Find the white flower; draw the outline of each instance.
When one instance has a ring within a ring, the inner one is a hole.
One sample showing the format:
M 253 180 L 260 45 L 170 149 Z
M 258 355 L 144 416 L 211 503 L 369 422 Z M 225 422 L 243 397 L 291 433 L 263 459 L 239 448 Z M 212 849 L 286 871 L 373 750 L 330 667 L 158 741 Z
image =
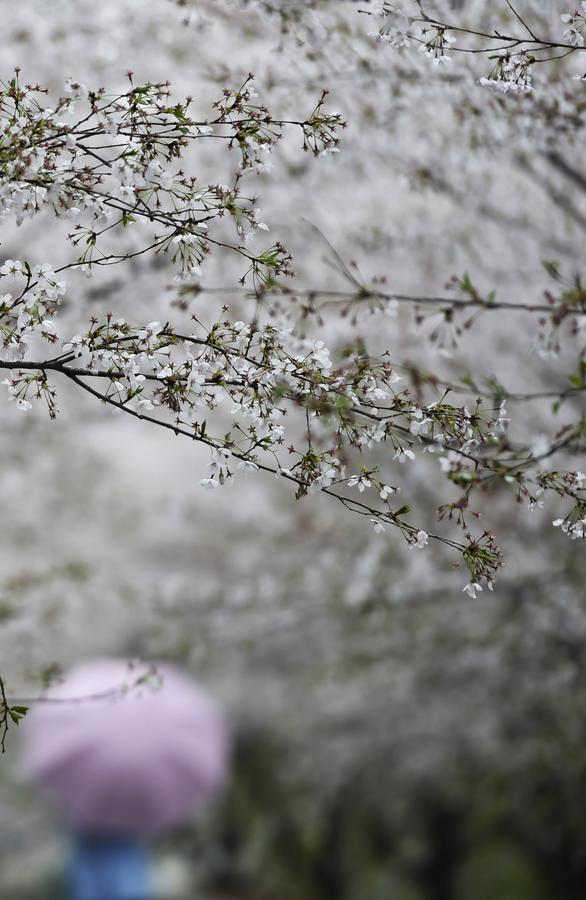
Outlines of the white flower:
M 241 471 L 245 473 L 258 470 L 259 466 L 251 460 L 241 460 L 237 465 L 237 470 Z
M 582 13 L 577 9 L 573 14 L 567 13 L 561 15 L 561 21 L 569 26 L 563 33 L 563 35 L 573 47 L 584 47 L 584 38 L 582 32 L 586 23 L 585 14 L 586 16 L 586 6 L 582 2 Z
M 497 420 L 494 424 L 491 433 L 495 436 L 505 435 L 507 428 L 507 426 L 511 421 L 507 413 L 506 406 L 506 401 L 503 400 L 500 405 Z
M 472 599 L 476 599 L 477 593 L 481 593 L 483 589 L 481 583 L 475 583 L 471 582 L 463 588 L 463 592 L 467 593 Z M 492 590 L 492 586 L 490 589 Z
M 429 539 L 428 535 L 425 531 L 421 530 L 417 532 L 415 537 L 414 542 L 409 545 L 411 550 L 417 549 L 421 549 L 428 545 Z
M 7 259 L 4 263 L 0 268 L 0 274 L 5 275 L 15 275 L 15 276 L 23 274 L 23 263 L 17 260 Z
M 444 65 L 452 62 L 452 58 L 444 54 L 440 55 L 432 58 L 432 65 L 437 66 Z
M 138 339 L 146 343 L 151 348 L 156 342 L 157 335 L 163 330 L 163 324 L 160 322 L 150 322 L 145 328 L 138 331 Z
M 21 398 L 16 400 L 16 405 L 19 410 L 24 411 L 30 410 L 32 408 L 32 404 L 28 400 Z
M 457 472 L 461 464 L 462 457 L 454 450 L 448 450 L 446 457 L 441 455 L 438 461 L 442 472 L 446 472 L 450 474 L 453 472 Z
M 256 227 L 257 228 L 261 230 L 268 231 L 269 231 L 269 226 L 263 221 L 257 219 L 254 223 Z M 258 215 L 258 210 L 257 213 Z
M 208 490 L 214 489 L 220 486 L 220 482 L 216 479 L 212 477 L 208 477 L 200 480 L 200 485 Z
M 387 485 L 383 485 L 380 491 L 379 495 L 383 501 L 386 501 L 392 494 L 397 492 L 398 490 L 397 488 Z
M 407 448 L 399 448 L 394 452 L 393 460 L 397 460 L 401 463 L 403 463 L 408 459 L 414 460 L 415 456 L 414 452 Z
M 380 519 L 376 518 L 371 518 L 370 520 L 374 530 L 377 533 L 383 533 L 385 530 L 385 525 Z
M 23 309 L 20 313 L 17 319 L 17 326 L 20 331 L 24 331 L 27 327 L 32 321 L 32 317 L 27 309 Z
M 377 32 L 372 32 L 368 35 L 374 37 L 379 41 L 389 44 L 394 48 L 409 47 L 411 43 L 409 36 L 406 32 L 397 27 L 393 27 L 389 24 L 387 24 Z
M 330 158 L 333 154 L 341 152 L 338 148 L 334 146 L 330 146 L 325 148 L 319 152 L 318 156 L 322 158 Z
M 461 453 L 465 453 L 470 455 L 473 451 L 477 449 L 479 445 L 478 441 L 474 439 L 470 439 L 463 444 L 460 449 Z
M 115 195 L 127 203 L 132 204 L 136 202 L 136 196 L 133 188 L 127 185 L 121 184 L 116 188 Z
M 351 487 L 357 486 L 360 493 L 362 493 L 366 488 L 371 487 L 372 483 L 367 477 L 363 476 L 352 476 L 348 482 L 348 486 Z
M 417 411 L 419 415 L 415 414 L 414 419 L 411 421 L 409 429 L 411 434 L 415 436 L 425 435 L 432 420 L 428 418 L 421 418 L 421 411 Z
M 586 518 L 576 521 L 572 524 L 568 519 L 557 519 L 552 522 L 554 527 L 561 527 L 562 532 L 570 537 L 571 540 L 577 540 L 586 537 Z
M 375 17 L 384 18 L 387 16 L 387 12 L 385 4 L 385 0 L 372 0 L 370 11 L 371 16 Z
M 313 345 L 313 350 L 312 352 L 313 358 L 319 368 L 326 370 L 330 369 L 332 367 L 332 363 L 330 359 L 329 352 L 323 341 L 315 341 Z
M 83 84 L 77 82 L 72 78 L 70 77 L 66 79 L 64 89 L 66 93 L 78 97 L 87 98 L 89 93 L 88 88 Z

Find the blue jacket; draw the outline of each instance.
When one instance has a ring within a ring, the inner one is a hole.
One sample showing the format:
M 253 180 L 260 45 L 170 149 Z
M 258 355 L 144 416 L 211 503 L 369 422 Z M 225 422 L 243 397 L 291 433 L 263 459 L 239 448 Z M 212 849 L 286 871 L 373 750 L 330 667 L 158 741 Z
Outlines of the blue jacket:
M 152 896 L 152 887 L 149 866 L 148 848 L 144 841 L 134 837 L 86 833 L 76 835 L 74 839 L 72 864 L 70 874 L 73 900 L 149 900 Z

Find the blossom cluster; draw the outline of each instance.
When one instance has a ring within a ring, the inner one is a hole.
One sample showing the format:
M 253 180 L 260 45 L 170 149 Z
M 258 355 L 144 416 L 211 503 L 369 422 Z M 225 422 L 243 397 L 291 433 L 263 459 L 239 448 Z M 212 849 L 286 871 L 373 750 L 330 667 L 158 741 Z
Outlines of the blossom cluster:
M 232 247 L 258 271 L 280 274 L 285 254 L 278 250 L 256 255 L 243 248 L 215 239 L 209 230 L 214 220 L 230 215 L 239 239 L 267 226 L 259 219 L 254 202 L 241 192 L 242 175 L 248 170 L 263 171 L 270 153 L 287 126 L 301 130 L 304 146 L 317 155 L 337 149 L 337 133 L 344 123 L 338 114 L 324 111 L 325 93 L 307 118 L 288 122 L 274 119 L 265 105 L 257 104 L 251 75 L 237 91 L 226 89 L 211 118 L 195 120 L 189 115 L 190 98 L 183 102 L 172 102 L 167 84 L 132 85 L 124 94 L 110 95 L 68 79 L 65 94 L 53 108 L 43 104 L 44 92 L 37 86 L 21 85 L 18 73 L 0 93 L 0 217 L 13 216 L 19 224 L 45 207 L 72 223 L 69 239 L 79 253 L 75 263 L 83 268 L 109 264 L 150 251 L 169 254 L 179 266 L 178 278 L 188 278 L 196 274 L 213 244 Z M 226 142 L 229 149 L 238 151 L 240 160 L 231 185 L 202 185 L 175 165 L 198 138 Z M 140 250 L 108 252 L 101 247 L 113 228 L 131 229 L 138 224 L 159 230 Z
M 560 40 L 554 37 L 537 35 L 530 24 L 512 4 L 508 2 L 508 12 L 513 15 L 513 23 L 521 28 L 521 32 L 504 34 L 499 22 L 491 31 L 458 22 L 449 22 L 426 13 L 424 2 L 404 2 L 400 4 L 389 0 L 376 0 L 365 13 L 382 22 L 372 34 L 378 40 L 398 49 L 419 45 L 419 50 L 436 66 L 452 62 L 454 56 L 448 51 L 484 56 L 495 61 L 491 73 L 480 77 L 478 83 L 501 93 L 527 94 L 534 90 L 532 76 L 534 64 L 570 55 L 584 46 L 584 31 L 586 24 L 586 5 L 583 1 L 579 10 L 561 15 L 561 21 L 567 26 Z
M 586 1 L 582 0 L 580 8 L 571 13 L 565 13 L 561 15 L 561 20 L 567 27 L 562 36 L 574 47 L 584 48 L 584 30 L 586 27 Z

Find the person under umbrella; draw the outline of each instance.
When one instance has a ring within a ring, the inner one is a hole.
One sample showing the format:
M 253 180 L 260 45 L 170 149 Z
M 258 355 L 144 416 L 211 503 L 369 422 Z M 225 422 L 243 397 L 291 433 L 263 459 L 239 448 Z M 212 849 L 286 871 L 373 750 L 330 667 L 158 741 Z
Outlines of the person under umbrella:
M 152 895 L 148 848 L 149 839 L 187 820 L 219 791 L 226 777 L 228 743 L 226 725 L 213 699 L 178 669 L 166 664 L 149 667 L 132 665 L 121 660 L 101 659 L 78 665 L 30 711 L 25 724 L 25 766 L 44 791 L 74 835 L 71 874 L 73 900 L 148 900 Z

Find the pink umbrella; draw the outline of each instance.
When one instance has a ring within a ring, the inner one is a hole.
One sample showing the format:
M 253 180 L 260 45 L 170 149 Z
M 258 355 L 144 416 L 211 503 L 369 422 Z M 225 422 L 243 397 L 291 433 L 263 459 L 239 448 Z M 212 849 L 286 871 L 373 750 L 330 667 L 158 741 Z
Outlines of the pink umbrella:
M 157 664 L 154 674 L 145 665 L 131 667 L 124 661 L 103 659 L 79 665 L 30 712 L 24 730 L 26 743 L 24 764 L 72 825 L 89 830 L 143 834 L 157 833 L 185 821 L 220 789 L 226 774 L 227 740 L 224 722 L 213 700 L 175 667 Z

